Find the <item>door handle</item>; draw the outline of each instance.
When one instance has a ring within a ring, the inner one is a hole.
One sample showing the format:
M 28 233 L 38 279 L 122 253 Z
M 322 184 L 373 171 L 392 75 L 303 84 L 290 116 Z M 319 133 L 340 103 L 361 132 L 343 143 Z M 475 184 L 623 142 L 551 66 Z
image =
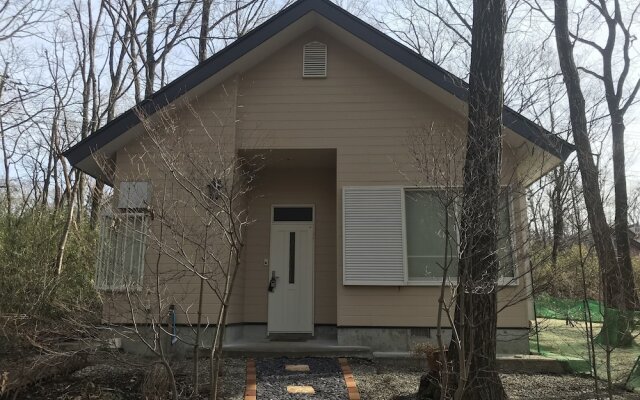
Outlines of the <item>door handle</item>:
M 269 292 L 274 292 L 274 290 L 277 284 L 277 279 L 280 278 L 275 275 L 275 271 L 272 271 L 271 278 L 269 282 L 268 289 Z

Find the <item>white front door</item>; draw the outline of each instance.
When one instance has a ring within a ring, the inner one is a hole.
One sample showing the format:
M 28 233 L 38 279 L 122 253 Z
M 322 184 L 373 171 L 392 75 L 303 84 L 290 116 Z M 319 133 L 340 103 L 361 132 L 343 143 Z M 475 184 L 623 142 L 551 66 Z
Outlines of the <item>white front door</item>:
M 313 334 L 313 268 L 314 226 L 312 221 L 277 221 L 273 220 L 271 229 L 270 260 L 269 279 L 275 276 L 275 284 L 269 292 L 268 301 L 268 334 L 291 333 L 304 333 Z

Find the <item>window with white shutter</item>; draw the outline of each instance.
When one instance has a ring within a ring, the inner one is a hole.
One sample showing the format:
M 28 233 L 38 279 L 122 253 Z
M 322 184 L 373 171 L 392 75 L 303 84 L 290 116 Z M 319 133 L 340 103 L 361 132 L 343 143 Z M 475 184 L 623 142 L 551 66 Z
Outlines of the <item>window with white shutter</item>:
M 344 237 L 343 248 L 343 284 L 348 285 L 405 285 L 405 248 L 403 216 L 403 200 L 404 192 L 402 187 L 344 187 L 343 192 L 343 233 Z
M 457 220 L 454 210 L 445 210 L 438 196 L 445 194 L 436 188 L 422 189 L 421 188 L 383 187 L 343 187 L 343 284 L 379 286 L 424 285 L 440 284 L 445 268 L 449 277 L 455 280 L 457 276 L 459 242 Z M 513 227 L 510 196 L 506 192 L 500 196 L 499 208 L 498 257 L 500 265 L 500 284 L 513 284 L 516 265 L 514 258 Z M 444 218 L 449 211 L 449 219 Z
M 327 48 L 326 44 L 315 41 L 304 45 L 303 50 L 303 78 L 327 78 Z

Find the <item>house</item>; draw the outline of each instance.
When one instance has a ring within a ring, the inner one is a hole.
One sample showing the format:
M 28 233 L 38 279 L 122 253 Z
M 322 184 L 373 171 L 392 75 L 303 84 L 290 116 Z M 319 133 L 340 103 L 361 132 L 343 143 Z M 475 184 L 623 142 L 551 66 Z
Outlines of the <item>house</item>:
M 434 340 L 441 278 L 437 261 L 443 260 L 442 215 L 434 195 L 440 192 L 437 181 L 429 181 L 412 162 L 411 136 L 435 126 L 442 134 L 440 145 L 428 148 L 448 160 L 464 146 L 447 144 L 447 131 L 453 136 L 466 132 L 466 83 L 331 2 L 323 0 L 299 0 L 244 36 L 85 139 L 64 153 L 74 166 L 116 188 L 115 210 L 125 215 L 140 204 L 128 204 L 134 196 L 157 208 L 168 176 L 149 163 L 141 165 L 151 148 L 140 113 L 153 120 L 161 110 L 171 108 L 177 117 L 172 133 L 191 132 L 183 140 L 204 143 L 202 129 L 217 133 L 231 154 L 262 155 L 266 163 L 257 173 L 253 190 L 247 194 L 249 221 L 240 270 L 229 309 L 227 341 L 240 338 L 260 340 L 284 334 L 331 337 L 341 345 L 360 345 L 383 351 L 406 351 L 416 342 Z M 501 218 L 514 233 L 508 235 L 512 268 L 503 274 L 499 291 L 499 352 L 528 352 L 528 327 L 534 311 L 526 298 L 530 285 L 526 267 L 526 210 L 523 189 L 567 158 L 573 148 L 506 106 L 504 110 L 503 183 L 510 188 Z M 178 332 L 195 319 L 193 313 L 198 301 L 197 280 L 181 277 L 167 283 L 163 293 L 172 296 Z M 145 240 L 138 237 L 123 267 L 144 285 L 153 277 L 154 259 Z M 117 312 L 118 305 L 105 303 L 104 318 L 109 323 L 131 324 L 131 314 Z M 218 301 L 212 293 L 206 293 L 203 305 L 208 323 L 215 323 Z M 150 211 L 133 210 L 141 228 L 155 229 Z M 157 267 L 164 272 L 181 269 L 176 261 L 165 260 Z M 98 275 L 98 285 L 117 293 L 119 289 Z M 272 277 L 279 277 L 272 291 L 267 290 Z M 462 157 L 453 170 L 462 171 Z

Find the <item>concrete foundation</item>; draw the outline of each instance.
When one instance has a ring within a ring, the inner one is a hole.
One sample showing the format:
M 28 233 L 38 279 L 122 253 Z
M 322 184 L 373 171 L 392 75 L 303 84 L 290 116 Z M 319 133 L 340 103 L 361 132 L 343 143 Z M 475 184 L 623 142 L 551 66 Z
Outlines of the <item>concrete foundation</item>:
M 314 336 L 307 340 L 291 340 L 267 337 L 267 324 L 239 324 L 228 326 L 225 333 L 224 344 L 225 351 L 233 353 L 250 352 L 262 352 L 267 354 L 285 353 L 289 350 L 298 353 L 320 354 L 328 351 L 332 354 L 348 353 L 377 354 L 411 354 L 418 346 L 426 344 L 437 345 L 435 329 L 429 328 L 352 327 L 341 327 L 321 325 L 315 327 Z M 529 354 L 528 329 L 498 329 L 497 353 L 502 354 Z M 180 325 L 177 329 L 177 340 L 163 333 L 163 345 L 167 356 L 181 358 L 193 356 L 193 345 L 195 341 L 195 333 L 192 328 Z M 139 337 L 122 327 L 119 331 L 110 333 L 110 337 L 117 338 L 118 345 L 125 351 L 131 353 L 152 355 L 152 352 Z M 215 331 L 214 326 L 201 330 L 200 343 L 202 353 L 211 346 Z M 139 332 L 147 343 L 153 344 L 154 333 L 150 327 L 138 327 Z M 443 329 L 443 342 L 449 343 L 451 333 L 450 329 Z
M 429 344 L 437 347 L 436 328 L 410 328 L 366 327 L 338 327 L 337 336 L 339 345 L 354 345 L 367 346 L 374 352 L 413 352 L 418 345 Z M 529 329 L 523 328 L 521 329 L 499 329 L 497 333 L 497 354 L 529 354 Z M 448 344 L 451 337 L 451 329 L 443 329 L 442 335 L 444 343 Z

